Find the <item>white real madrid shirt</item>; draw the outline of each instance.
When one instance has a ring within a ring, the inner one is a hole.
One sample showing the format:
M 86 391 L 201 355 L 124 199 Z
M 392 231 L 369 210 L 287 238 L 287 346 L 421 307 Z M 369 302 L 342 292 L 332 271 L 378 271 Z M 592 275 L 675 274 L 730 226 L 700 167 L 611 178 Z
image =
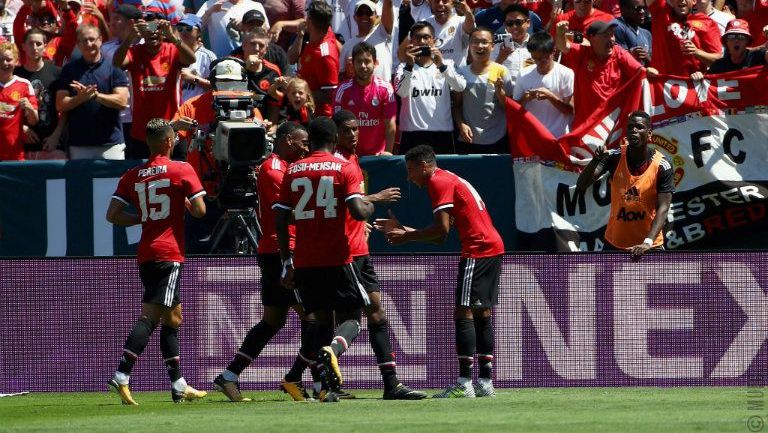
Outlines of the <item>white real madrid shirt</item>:
M 439 48 L 445 60 L 450 60 L 457 66 L 465 65 L 468 52 L 469 36 L 463 32 L 463 25 L 466 18 L 453 14 L 444 25 L 439 24 L 432 15 L 426 21 L 434 27 L 436 36 L 435 46 Z
M 415 63 L 411 72 L 405 70 L 406 63 L 401 63 L 398 68 L 395 81 L 396 93 L 401 97 L 400 122 L 400 130 L 409 132 L 416 131 L 453 131 L 450 91 L 462 92 L 467 84 L 465 78 L 458 74 L 450 60 L 446 60 L 444 64 L 447 68 L 442 73 L 434 63 L 424 68 Z
M 376 49 L 377 65 L 374 72 L 376 76 L 388 82 L 391 82 L 392 72 L 392 37 L 386 31 L 382 25 L 378 23 L 368 35 L 360 37 L 356 36 L 344 44 L 340 56 L 340 71 L 345 72 L 347 58 L 351 58 L 354 46 L 364 41 L 371 45 Z

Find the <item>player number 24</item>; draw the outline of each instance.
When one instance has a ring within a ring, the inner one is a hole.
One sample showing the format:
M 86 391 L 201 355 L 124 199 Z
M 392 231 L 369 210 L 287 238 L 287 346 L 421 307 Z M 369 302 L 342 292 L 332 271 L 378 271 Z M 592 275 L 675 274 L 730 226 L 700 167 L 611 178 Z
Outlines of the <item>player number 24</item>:
M 319 182 L 315 199 L 316 208 L 324 208 L 324 218 L 335 218 L 337 215 L 337 200 L 334 196 L 334 186 L 333 182 L 334 178 L 331 176 L 322 176 Z M 298 192 L 301 187 L 303 191 L 294 211 L 294 216 L 296 220 L 312 219 L 315 215 L 315 210 L 304 210 L 314 192 L 312 183 L 308 177 L 295 178 L 291 183 L 291 191 Z
M 152 220 L 161 220 L 167 218 L 170 212 L 170 197 L 166 194 L 158 193 L 159 189 L 170 186 L 170 179 L 162 179 L 143 183 L 135 183 L 135 190 L 138 195 L 140 207 L 142 222 L 146 221 L 148 217 Z

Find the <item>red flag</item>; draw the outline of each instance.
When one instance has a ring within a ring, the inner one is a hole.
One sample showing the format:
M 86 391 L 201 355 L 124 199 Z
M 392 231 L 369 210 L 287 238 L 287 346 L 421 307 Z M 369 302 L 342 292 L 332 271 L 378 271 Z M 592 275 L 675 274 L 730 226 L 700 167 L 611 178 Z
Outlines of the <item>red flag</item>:
M 510 152 L 513 157 L 531 157 L 538 156 L 541 160 L 555 162 L 568 167 L 584 165 L 588 162 L 597 146 L 614 147 L 618 146 L 628 114 L 642 107 L 642 86 L 645 75 L 644 70 L 639 70 L 637 74 L 619 88 L 581 125 L 576 127 L 568 134 L 556 139 L 551 134 L 536 118 L 515 101 L 507 98 L 506 109 L 507 125 L 510 147 Z

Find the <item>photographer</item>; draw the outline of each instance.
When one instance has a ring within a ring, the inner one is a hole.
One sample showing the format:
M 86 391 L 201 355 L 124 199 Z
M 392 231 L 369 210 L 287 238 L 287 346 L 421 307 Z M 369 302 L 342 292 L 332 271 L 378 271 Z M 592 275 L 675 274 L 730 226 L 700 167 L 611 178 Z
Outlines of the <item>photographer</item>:
M 133 121 L 131 135 L 133 139 L 132 148 L 128 149 L 126 157 L 140 159 L 149 157 L 144 126 L 150 118 L 171 118 L 179 107 L 179 93 L 178 83 L 182 68 L 195 63 L 196 59 L 194 51 L 180 40 L 174 33 L 169 22 L 152 13 L 145 13 L 143 20 L 138 20 L 115 53 L 113 59 L 113 65 L 127 70 L 131 75 L 133 94 Z M 144 43 L 133 45 L 143 38 Z

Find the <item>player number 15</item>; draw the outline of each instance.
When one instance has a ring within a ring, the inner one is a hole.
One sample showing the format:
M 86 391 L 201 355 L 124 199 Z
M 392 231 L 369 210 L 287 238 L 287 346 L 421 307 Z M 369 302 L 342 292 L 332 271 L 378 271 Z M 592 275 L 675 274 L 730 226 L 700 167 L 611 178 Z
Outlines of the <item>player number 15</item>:
M 136 183 L 135 187 L 139 200 L 142 222 L 146 221 L 148 217 L 152 220 L 161 220 L 167 218 L 170 212 L 170 197 L 166 194 L 158 193 L 159 189 L 170 186 L 170 179 L 161 179 L 144 183 Z

